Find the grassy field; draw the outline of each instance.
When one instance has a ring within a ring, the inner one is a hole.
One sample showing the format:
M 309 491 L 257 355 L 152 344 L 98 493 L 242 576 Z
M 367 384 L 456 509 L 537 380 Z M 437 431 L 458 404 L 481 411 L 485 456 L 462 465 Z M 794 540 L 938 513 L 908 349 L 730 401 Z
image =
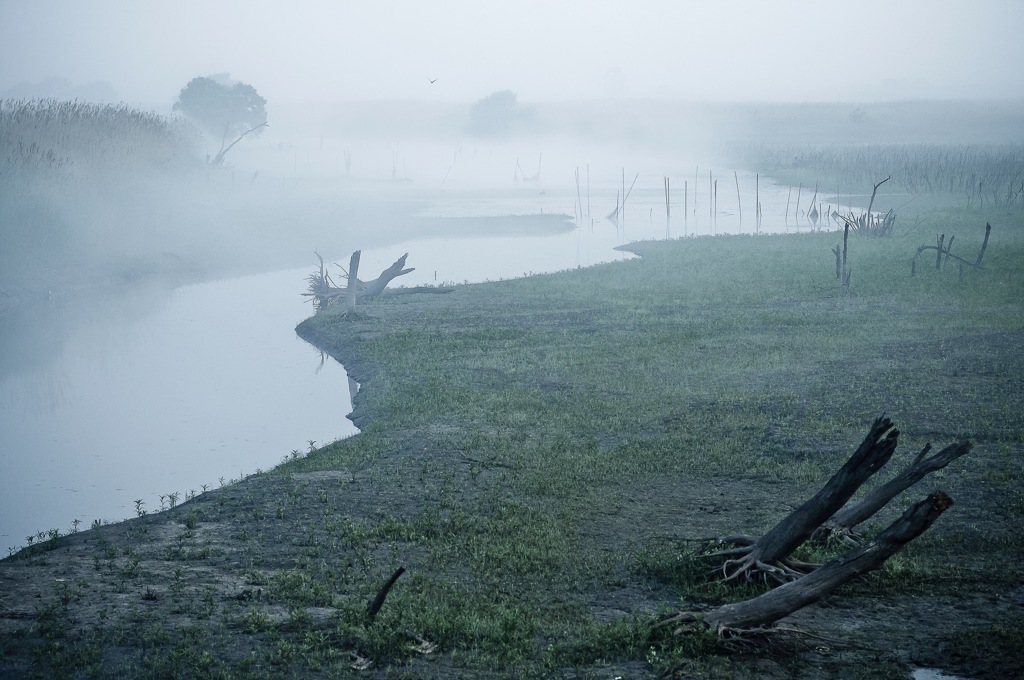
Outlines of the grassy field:
M 930 666 L 999 679 L 1024 671 L 1022 543 L 1024 448 L 1024 217 L 1017 211 L 931 212 L 890 239 L 850 238 L 850 293 L 841 294 L 830 249 L 842 239 L 834 233 L 689 239 L 629 246 L 640 258 L 582 270 L 457 288 L 452 294 L 384 297 L 351 322 L 328 310 L 300 325 L 300 334 L 342 361 L 361 386 L 356 402 L 358 436 L 291 456 L 277 469 L 178 500 L 169 511 L 37 543 L 0 564 L 0 675 L 7 677 L 536 677 L 907 678 L 910 666 Z M 968 456 L 911 489 L 879 522 L 939 487 L 957 504 L 887 567 L 792 617 L 793 622 L 833 640 L 725 650 L 710 636 L 677 641 L 651 626 L 659 615 L 750 597 L 757 587 L 726 588 L 707 578 L 687 539 L 763 531 L 813 493 L 852 452 L 875 417 L 885 411 L 903 433 L 892 467 L 898 469 L 928 442 L 940 447 L 966 437 L 976 446 Z M 911 278 L 911 257 L 940 233 L 956 236 L 955 252 L 972 260 L 988 222 L 994 227 L 982 271 L 935 270 L 934 257 Z M 398 566 L 406 568 L 372 625 L 364 625 L 367 603 Z

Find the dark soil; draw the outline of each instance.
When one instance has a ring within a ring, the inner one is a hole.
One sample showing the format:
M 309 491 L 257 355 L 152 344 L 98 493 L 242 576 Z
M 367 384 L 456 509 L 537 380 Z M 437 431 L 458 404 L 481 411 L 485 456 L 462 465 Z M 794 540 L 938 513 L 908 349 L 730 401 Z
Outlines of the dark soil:
M 468 591 L 494 586 L 434 558 L 421 539 L 378 529 L 392 518 L 414 517 L 449 499 L 439 507 L 489 515 L 521 469 L 478 451 L 451 448 L 452 435 L 475 427 L 454 417 L 425 429 L 388 428 L 366 398 L 388 366 L 371 361 L 360 348 L 391 323 L 430 318 L 443 306 L 451 336 L 476 328 L 484 317 L 495 327 L 528 323 L 564 327 L 571 333 L 629 337 L 631 326 L 614 327 L 607 314 L 537 302 L 528 315 L 493 317 L 504 301 L 497 292 L 472 298 L 425 296 L 414 304 L 386 304 L 373 311 L 374 321 L 339 336 L 307 326 L 303 334 L 343 361 L 363 387 L 354 416 L 376 448 L 360 453 L 353 444 L 333 469 L 304 471 L 301 463 L 206 492 L 167 511 L 54 539 L 0 562 L 0 677 L 103 677 L 115 670 L 121 675 L 164 677 L 252 676 L 257 677 L 519 677 L 525 672 L 544 677 L 655 677 L 652 665 L 628 653 L 578 667 L 509 669 L 462 664 L 461 649 L 443 648 L 429 656 L 410 655 L 355 672 L 349 648 L 323 649 L 337 642 L 336 622 L 347 610 L 364 606 L 399 563 L 411 574 L 398 583 L 462 583 Z M 1016 476 L 1024 445 L 1010 441 L 994 422 L 992 430 L 965 433 L 978 444 L 969 461 L 940 478 L 958 504 L 884 575 L 869 576 L 786 620 L 818 636 L 754 645 L 701 659 L 678 677 L 797 678 L 908 677 L 911 666 L 932 667 L 974 678 L 1024 677 L 1024 576 L 1019 531 L 1022 508 Z M 607 622 L 716 605 L 726 596 L 710 594 L 701 601 L 684 601 L 678 564 L 688 539 L 762 531 L 818 488 L 803 482 L 716 476 L 629 479 L 588 492 L 600 497 L 574 533 L 598 559 L 573 583 L 533 583 L 544 607 L 554 602 L 581 603 L 596 622 Z M 934 438 L 941 446 L 955 437 L 956 394 L 968 387 L 1005 390 L 985 397 L 1020 405 L 1019 375 L 999 372 L 1008 356 L 1021 356 L 1024 340 L 1014 333 L 959 333 L 949 347 L 949 364 L 964 380 L 949 387 L 951 404 L 948 414 L 906 413 L 916 437 Z M 805 434 L 781 405 L 768 427 L 760 428 L 761 456 L 788 462 L 814 457 L 840 461 L 851 452 L 849 438 Z M 537 384 L 546 395 L 570 389 L 558 376 L 513 376 L 494 368 L 473 373 L 481 385 Z M 828 392 L 808 366 L 806 371 L 764 379 Z M 897 363 L 920 356 L 922 347 L 899 341 L 888 346 L 887 357 Z M 645 434 L 642 428 L 601 437 L 598 446 L 610 449 Z M 680 421 L 669 412 L 655 421 L 656 436 L 671 436 Z M 317 589 L 320 578 L 344 589 L 328 592 Z M 851 364 L 837 369 L 847 374 L 867 368 Z

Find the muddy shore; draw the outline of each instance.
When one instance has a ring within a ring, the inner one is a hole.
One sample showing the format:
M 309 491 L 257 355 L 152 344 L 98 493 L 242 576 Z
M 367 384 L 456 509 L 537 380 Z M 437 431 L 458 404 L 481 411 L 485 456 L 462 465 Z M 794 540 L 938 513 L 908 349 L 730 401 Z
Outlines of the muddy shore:
M 42 542 L 0 563 L 0 673 L 7 677 L 196 677 L 228 674 L 239 677 L 654 677 L 673 667 L 685 678 L 908 678 L 913 667 L 933 667 L 976 678 L 1008 678 L 1024 670 L 1019 644 L 1024 593 L 1016 528 L 1022 508 L 1013 488 L 1020 477 L 1020 340 L 1016 292 L 983 285 L 977 294 L 951 280 L 893 294 L 886 244 L 858 256 L 879 258 L 875 283 L 863 282 L 855 299 L 838 300 L 828 281 L 817 283 L 806 253 L 827 252 L 828 236 L 801 239 L 714 239 L 636 246 L 643 259 L 568 273 L 465 287 L 445 296 L 400 296 L 380 302 L 354 323 L 326 313 L 300 325 L 300 334 L 341 360 L 363 388 L 355 403 L 362 434 L 299 457 L 278 469 L 177 501 L 176 508 Z M 898 405 L 906 452 L 968 435 L 977 446 L 970 460 L 937 480 L 958 505 L 890 568 L 796 614 L 791 622 L 822 636 L 776 647 L 684 648 L 651 634 L 654 617 L 683 605 L 699 609 L 750 595 L 694 579 L 682 559 L 689 538 L 766 529 L 846 457 L 881 402 Z M 366 604 L 398 565 L 407 568 L 373 627 L 363 626 Z M 972 325 L 933 324 L 936 312 L 954 299 Z M 776 262 L 772 277 L 754 275 L 747 256 Z M 842 363 L 843 381 L 832 380 L 838 348 L 859 352 Z M 764 346 L 765 327 L 783 329 L 786 341 Z M 914 375 L 957 375 L 956 381 L 915 381 Z M 758 338 L 760 358 L 751 360 L 751 338 Z M 366 671 L 353 670 L 360 658 L 374 662 Z

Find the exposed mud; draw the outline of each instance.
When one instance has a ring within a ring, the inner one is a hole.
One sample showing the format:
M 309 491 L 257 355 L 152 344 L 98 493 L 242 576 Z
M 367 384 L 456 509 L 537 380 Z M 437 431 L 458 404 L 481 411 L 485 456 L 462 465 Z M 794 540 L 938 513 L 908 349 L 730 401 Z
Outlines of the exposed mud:
M 446 527 L 494 518 L 506 509 L 512 485 L 531 473 L 526 464 L 455 444 L 482 424 L 460 420 L 458 413 L 427 428 L 406 430 L 383 423 L 368 398 L 389 366 L 373 363 L 361 349 L 391 323 L 435 318 L 443 304 L 448 338 L 478 328 L 485 318 L 492 333 L 524 323 L 561 324 L 582 337 L 596 327 L 609 338 L 630 337 L 631 325 L 616 326 L 599 309 L 585 315 L 537 301 L 529 313 L 495 318 L 492 310 L 510 308 L 498 293 L 381 306 L 372 323 L 337 334 L 305 327 L 307 337 L 340 359 L 363 386 L 354 417 L 373 433 L 316 453 L 286 470 L 256 476 L 204 493 L 167 511 L 46 541 L 0 563 L 0 674 L 4 677 L 101 677 L 109 673 L 145 677 L 204 677 L 220 673 L 256 677 L 522 677 L 655 677 L 654 665 L 631 653 L 573 666 L 496 669 L 496 663 L 464 665 L 466 645 L 384 659 L 366 671 L 356 671 L 338 624 L 363 609 L 398 564 L 409 570 L 396 589 L 446 585 L 463 596 L 507 589 L 541 607 L 579 607 L 598 624 L 649 618 L 661 612 L 715 607 L 722 595 L 686 602 L 678 567 L 688 539 L 763 531 L 817 489 L 817 484 L 734 475 L 622 477 L 579 491 L 579 498 L 537 499 L 521 510 L 553 523 L 561 504 L 587 503 L 587 510 L 565 536 L 587 546 L 588 563 L 575 574 L 537 582 L 518 574 L 499 574 L 488 582 L 458 559 L 438 559 L 431 544 Z M 1019 647 L 1024 621 L 1024 575 L 1019 533 L 1019 468 L 1024 446 L 1005 435 L 1019 430 L 1018 414 L 1008 412 L 1008 421 L 968 433 L 978 441 L 966 464 L 937 476 L 958 504 L 880 575 L 869 576 L 786 619 L 814 636 L 747 647 L 696 661 L 678 677 L 793 678 L 908 678 L 915 667 L 940 669 L 967 678 L 1004 678 L 1024 676 L 1024 656 Z M 955 340 L 966 350 L 948 353 L 961 379 L 951 391 L 948 418 L 906 410 L 914 438 L 955 439 L 956 393 L 1018 402 L 1018 375 L 1003 371 L 1024 347 L 1016 334 L 959 333 Z M 813 417 L 785 411 L 785 401 L 765 406 L 768 423 L 755 429 L 756 455 L 762 461 L 842 460 L 850 452 L 848 439 L 807 433 Z M 609 451 L 661 437 L 682 437 L 681 408 L 729 409 L 729 402 L 695 400 L 672 407 L 648 421 L 594 439 L 594 451 Z M 575 389 L 570 380 L 530 367 L 524 373 L 470 366 L 465 373 L 482 388 L 517 389 L 528 385 L 551 397 Z M 821 382 L 813 365 L 751 386 L 783 385 L 873 408 L 877 394 L 848 395 Z M 920 345 L 892 341 L 885 351 L 897 366 L 922 355 Z M 531 640 L 537 658 L 562 639 L 550 631 Z M 910 493 L 930 492 L 931 479 Z M 1011 392 L 991 396 L 993 384 Z

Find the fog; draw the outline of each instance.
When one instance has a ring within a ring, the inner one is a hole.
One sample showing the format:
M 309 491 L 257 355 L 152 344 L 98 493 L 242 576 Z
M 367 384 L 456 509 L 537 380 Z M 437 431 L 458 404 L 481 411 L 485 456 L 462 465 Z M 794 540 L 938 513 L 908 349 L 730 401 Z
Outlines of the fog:
M 1016 34 L 1024 19 L 1024 4 L 1013 0 L 826 3 L 795 0 L 731 2 L 448 2 L 207 2 L 145 3 L 105 0 L 78 2 L 0 0 L 0 99 L 8 108 L 0 134 L 1 178 L 0 309 L 16 294 L 51 295 L 107 275 L 115 286 L 166 271 L 177 281 L 302 265 L 316 249 L 332 254 L 418 237 L 466 232 L 467 224 L 423 219 L 553 211 L 583 217 L 577 173 L 583 173 L 602 216 L 625 194 L 624 175 L 640 173 L 640 191 L 661 187 L 662 177 L 693 178 L 695 167 L 765 165 L 750 154 L 753 145 L 780 145 L 763 155 L 799 156 L 785 145 L 895 143 L 989 144 L 1024 141 L 1024 45 Z M 253 86 L 266 101 L 267 130 L 232 147 L 223 168 L 206 163 L 230 140 L 201 129 L 172 108 L 192 78 L 214 75 Z M 18 113 L 16 101 L 77 101 L 60 112 L 56 106 Z M 497 95 L 506 106 L 493 115 L 481 106 Z M 862 189 L 826 177 L 836 193 Z M 92 102 L 115 103 L 120 109 L 99 109 Z
M 336 262 L 364 248 L 362 279 L 408 250 L 417 283 L 492 279 L 587 265 L 625 256 L 613 247 L 638 238 L 800 229 L 789 186 L 757 172 L 793 166 L 811 145 L 1015 145 L 1010 155 L 971 155 L 998 168 L 1018 164 L 1024 136 L 1023 3 L 1012 0 L 827 3 L 790 0 L 735 2 L 298 2 L 0 1 L 0 408 L 8 423 L 20 422 L 26 394 L 74 393 L 90 407 L 115 401 L 89 397 L 98 381 L 115 393 L 160 390 L 169 402 L 188 403 L 207 386 L 181 382 L 182 366 L 161 360 L 190 343 L 217 353 L 207 336 L 215 333 L 242 367 L 282 362 L 281 343 L 243 351 L 220 324 L 248 336 L 247 317 L 269 314 L 267 291 L 247 296 L 257 280 L 287 298 L 279 315 L 261 322 L 286 334 L 312 308 L 298 304 L 306 283 L 296 268 L 315 265 L 315 251 Z M 251 85 L 266 99 L 267 129 L 232 146 L 222 166 L 209 162 L 229 141 L 172 108 L 191 79 L 215 74 Z M 51 423 L 0 440 L 0 475 L 18 484 L 28 474 L 13 465 L 26 456 L 52 467 L 60 454 L 96 458 L 118 434 L 96 416 L 92 434 L 69 430 L 45 460 L 40 442 L 54 439 Z M 868 163 L 857 177 L 820 176 L 823 214 L 856 198 L 893 169 Z M 897 175 L 874 207 L 882 210 L 906 202 L 910 184 Z M 18 529 L 0 526 L 0 536 L 33 529 L 43 510 L 26 506 Z M 314 439 L 318 416 L 303 406 L 291 424 Z M 269 378 L 281 402 L 304 403 L 301 379 L 288 397 L 281 378 Z M 326 409 L 320 421 L 341 417 L 347 407 L 341 384 Z M 158 313 L 183 297 L 199 307 L 168 320 Z M 80 419 L 85 406 L 76 403 L 54 416 L 60 426 Z M 312 373 L 318 358 L 302 347 L 289 360 Z M 146 423 L 147 399 L 131 400 L 132 417 Z M 275 443 L 252 468 L 274 463 L 283 455 Z M 631 180 L 630 205 L 612 221 L 604 217 L 619 206 Z M 235 412 L 282 411 L 263 400 Z M 218 278 L 263 274 L 242 283 L 208 284 Z M 673 218 L 668 218 L 663 191 L 671 179 Z M 764 222 L 751 220 L 755 197 L 765 207 Z M 93 510 L 54 508 L 55 519 Z M 222 436 L 244 441 L 252 424 Z M 155 420 L 189 420 L 160 409 Z M 141 338 L 129 349 L 109 338 Z M 170 345 L 147 360 L 159 337 Z M 978 167 L 991 190 L 1007 194 Z M 190 375 L 213 374 L 201 363 Z M 222 399 L 240 405 L 250 394 Z M 249 461 L 245 444 L 233 453 Z
M 495 90 L 511 89 L 524 101 L 645 98 L 727 101 L 862 101 L 895 99 L 1014 98 L 1024 95 L 1024 44 L 1019 40 L 1024 4 L 1013 0 L 869 0 L 829 3 L 805 0 L 687 2 L 594 0 L 577 2 L 451 0 L 439 3 L 413 1 L 347 2 L 320 0 L 295 2 L 182 0 L 173 4 L 125 1 L 2 0 L 0 28 L 0 93 L 58 76 L 80 87 L 100 80 L 122 101 L 154 107 L 169 106 L 181 87 L 193 76 L 223 71 L 252 84 L 273 104 L 365 100 L 472 101 Z

